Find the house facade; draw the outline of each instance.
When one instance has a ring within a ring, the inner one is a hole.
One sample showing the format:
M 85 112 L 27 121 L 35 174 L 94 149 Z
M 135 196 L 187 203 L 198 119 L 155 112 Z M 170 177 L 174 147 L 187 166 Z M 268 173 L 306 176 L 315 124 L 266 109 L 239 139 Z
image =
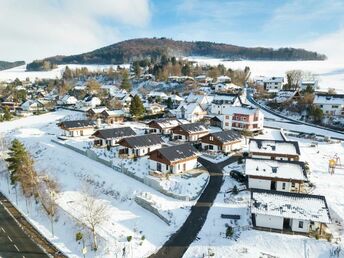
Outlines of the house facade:
M 167 135 L 171 134 L 171 129 L 181 124 L 182 124 L 179 120 L 171 118 L 172 119 L 161 119 L 153 120 L 147 124 L 149 128 L 148 131 L 150 133 L 156 133 L 160 134 Z
M 241 135 L 237 132 L 236 131 L 228 130 L 229 131 L 224 131 L 213 133 L 211 133 L 201 138 L 201 145 L 203 150 L 211 151 L 216 152 L 220 152 L 229 153 L 235 150 L 237 150 L 241 149 L 242 143 L 242 139 Z
M 129 127 L 117 127 L 119 128 L 114 128 L 102 129 L 98 130 L 92 135 L 95 139 L 94 141 L 94 145 L 98 147 L 113 146 L 117 145 L 118 142 L 122 139 L 126 137 L 134 136 L 137 134 Z
M 151 134 L 147 135 L 144 135 L 128 137 L 124 138 L 117 143 L 121 146 L 121 147 L 119 151 L 120 155 L 125 156 L 129 158 L 137 157 L 141 157 L 146 155 L 151 152 L 162 147 L 162 145 L 164 142 L 160 136 L 156 134 Z
M 109 110 L 105 109 L 100 113 L 99 118 L 101 118 L 103 122 L 109 124 L 109 125 L 117 123 L 123 123 L 124 121 L 125 114 L 124 113 L 122 110 Z
M 152 172 L 156 172 L 165 174 L 170 173 L 174 174 L 187 172 L 193 169 L 197 168 L 197 163 L 198 153 L 196 149 L 192 145 L 187 143 L 188 144 L 183 144 L 166 147 L 152 151 L 149 155 L 149 167 Z
M 236 130 L 241 131 L 245 130 L 251 132 L 258 132 L 263 130 L 264 122 L 264 114 L 258 108 L 240 107 L 229 107 L 225 113 L 222 117 L 222 129 L 227 130 Z
M 315 232 L 322 234 L 324 225 L 331 223 L 331 219 L 325 196 L 275 191 L 271 191 L 256 189 L 252 189 L 250 206 L 252 217 L 253 226 L 258 229 L 268 229 L 275 230 L 279 232 L 293 232 L 306 234 L 310 232 Z
M 277 92 L 281 90 L 282 90 L 284 81 L 284 77 L 272 77 L 264 80 L 264 89 L 271 92 Z
M 247 158 L 245 162 L 245 174 L 248 179 L 248 188 L 253 189 L 274 190 L 288 192 L 303 192 L 304 188 L 304 183 L 308 180 L 304 162 L 294 161 L 283 161 L 260 159 L 255 159 Z
M 321 108 L 324 114 L 330 116 L 344 116 L 344 94 L 316 94 L 314 99 L 313 104 Z
M 89 136 L 93 134 L 96 127 L 96 125 L 95 121 L 89 120 L 73 120 L 71 121 L 64 121 L 58 124 L 59 126 L 62 130 L 62 134 L 63 136 L 72 137 L 85 136 Z
M 172 135 L 172 139 L 176 140 L 193 142 L 197 141 L 202 137 L 208 134 L 209 132 L 205 125 L 202 123 L 191 123 L 189 124 L 182 124 L 177 126 L 172 129 L 171 128 Z
M 204 110 L 203 110 L 199 103 L 181 103 L 175 111 L 174 109 L 174 112 L 176 116 L 177 119 L 183 119 L 187 120 L 192 123 L 199 121 L 204 118 L 204 116 L 208 113 Z

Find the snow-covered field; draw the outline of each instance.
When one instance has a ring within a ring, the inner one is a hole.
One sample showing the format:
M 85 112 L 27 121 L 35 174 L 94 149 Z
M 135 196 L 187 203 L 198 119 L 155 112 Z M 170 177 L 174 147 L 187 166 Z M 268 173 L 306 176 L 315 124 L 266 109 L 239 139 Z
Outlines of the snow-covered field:
M 225 181 L 213 207 L 211 208 L 205 224 L 198 236 L 198 240 L 194 241 L 184 256 L 184 258 L 202 257 L 214 256 L 212 257 L 243 257 L 247 258 L 256 257 L 272 257 L 289 258 L 300 257 L 317 258 L 338 257 L 329 255 L 340 244 L 342 249 L 339 257 L 344 257 L 344 203 L 343 199 L 344 195 L 344 166 L 337 168 L 334 175 L 328 174 L 328 161 L 336 154 L 342 159 L 344 164 L 344 142 L 330 143 L 319 143 L 317 147 L 311 147 L 311 141 L 303 139 L 288 137 L 291 140 L 295 140 L 299 141 L 301 150 L 301 161 L 308 161 L 312 173 L 309 177 L 310 181 L 316 185 L 313 194 L 325 195 L 331 214 L 334 223 L 329 226 L 333 235 L 334 239 L 338 244 L 330 243 L 325 240 L 318 240 L 311 238 L 300 236 L 296 236 L 265 232 L 254 230 L 247 230 L 247 226 L 250 222 L 248 215 L 248 207 L 249 197 L 246 191 L 240 192 L 237 196 L 233 197 L 225 192 L 232 188 L 236 182 L 228 176 L 225 177 Z M 264 129 L 264 135 L 259 138 L 278 139 L 279 130 Z M 236 214 L 242 217 L 235 225 L 231 220 L 220 218 L 221 214 Z M 226 223 L 235 227 L 234 237 L 230 239 L 225 237 L 226 227 Z M 224 170 L 228 173 L 232 169 L 241 170 L 232 165 Z
M 313 73 L 318 79 L 320 88 L 325 90 L 329 88 L 334 88 L 338 91 L 344 92 L 344 66 L 342 62 L 335 61 L 330 59 L 323 61 L 224 61 L 220 59 L 205 58 L 199 57 L 188 57 L 189 60 L 196 61 L 202 64 L 208 64 L 213 65 L 222 64 L 226 66 L 224 67 L 235 69 L 243 69 L 247 66 L 250 67 L 251 73 L 251 78 L 258 76 L 285 76 L 286 71 L 291 70 L 297 69 Z
M 59 111 L 38 116 L 34 116 L 0 124 L 0 133 L 6 133 L 6 139 L 17 138 L 24 142 L 29 151 L 33 154 L 37 171 L 44 171 L 57 180 L 60 187 L 60 193 L 57 200 L 59 206 L 58 219 L 55 223 L 55 234 L 53 238 L 50 229 L 50 221 L 43 211 L 31 199 L 28 209 L 24 200 L 19 198 L 18 206 L 24 214 L 30 218 L 31 222 L 55 244 L 70 257 L 81 257 L 81 245 L 75 241 L 75 235 L 80 229 L 83 222 L 82 215 L 85 211 L 81 203 L 85 188 L 97 194 L 97 202 L 103 202 L 108 208 L 109 217 L 97 230 L 100 242 L 100 247 L 97 253 L 89 251 L 86 257 L 115 257 L 116 254 L 121 255 L 125 246 L 126 254 L 133 257 L 146 257 L 157 249 L 167 240 L 168 236 L 179 228 L 189 213 L 192 202 L 182 201 L 170 198 L 135 180 L 95 161 L 57 144 L 51 142 L 58 130 L 55 121 L 67 115 L 74 114 L 66 111 Z M 168 211 L 172 222 L 169 226 L 152 213 L 139 206 L 135 201 L 135 196 L 143 193 L 149 193 L 150 199 L 154 201 L 156 206 Z M 15 204 L 15 195 L 13 189 L 9 191 L 6 178 L 1 176 L 0 190 L 9 197 Z M 127 241 L 127 236 L 132 236 L 132 241 Z
M 202 64 L 208 64 L 212 65 L 223 64 L 228 68 L 237 69 L 243 69 L 247 66 L 249 66 L 251 70 L 251 78 L 258 76 L 285 76 L 285 72 L 289 70 L 298 69 L 314 74 L 318 79 L 320 88 L 324 90 L 330 88 L 334 88 L 339 92 L 344 92 L 344 67 L 343 63 L 330 59 L 323 61 L 224 61 L 220 59 L 196 57 L 188 57 L 186 58 L 192 61 L 196 61 Z M 61 77 L 63 70 L 66 65 L 60 65 L 58 68 L 51 71 L 43 72 L 25 72 L 25 66 L 16 67 L 8 70 L 0 71 L 0 80 L 13 80 L 17 78 L 24 80 L 27 78 L 34 80 L 37 78 L 52 78 Z M 87 67 L 88 69 L 93 71 L 106 69 L 110 67 L 110 65 L 76 65 L 72 64 L 68 67 L 73 68 Z M 120 66 L 128 67 L 128 65 L 126 64 Z
M 29 78 L 33 82 L 36 78 L 41 79 L 50 79 L 61 78 L 63 72 L 66 66 L 67 66 L 72 69 L 80 68 L 85 67 L 90 71 L 98 71 L 98 70 L 102 71 L 102 70 L 110 68 L 111 66 L 115 69 L 118 65 L 83 65 L 70 64 L 66 65 L 59 65 L 58 68 L 54 69 L 50 71 L 26 71 L 26 65 L 16 67 L 6 70 L 0 71 L 0 81 L 14 80 L 17 78 L 21 80 L 26 80 L 24 79 Z M 129 65 L 125 64 L 120 66 L 124 67 L 129 67 Z

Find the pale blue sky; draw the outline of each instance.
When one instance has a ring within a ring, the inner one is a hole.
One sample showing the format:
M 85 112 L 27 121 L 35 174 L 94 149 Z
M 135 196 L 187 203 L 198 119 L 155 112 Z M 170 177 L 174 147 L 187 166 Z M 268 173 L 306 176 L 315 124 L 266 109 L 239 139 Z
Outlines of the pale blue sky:
M 87 51 L 130 38 L 145 37 L 165 37 L 183 40 L 203 40 L 247 46 L 261 46 L 276 47 L 295 46 L 306 47 L 323 52 L 334 47 L 339 47 L 344 40 L 344 0 L 209 0 L 57 0 L 0 0 L 0 31 L 1 35 L 0 48 L 0 60 L 23 59 L 27 60 L 60 54 L 75 54 Z M 334 46 L 325 48 L 325 43 Z

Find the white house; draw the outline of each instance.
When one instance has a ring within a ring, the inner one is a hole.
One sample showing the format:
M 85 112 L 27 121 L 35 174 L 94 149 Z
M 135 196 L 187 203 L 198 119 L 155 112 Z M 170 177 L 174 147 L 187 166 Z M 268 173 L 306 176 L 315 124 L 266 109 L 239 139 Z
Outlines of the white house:
M 315 105 L 322 109 L 324 114 L 332 116 L 344 116 L 344 94 L 316 94 L 313 103 Z
M 193 169 L 197 168 L 198 161 L 197 163 L 198 154 L 197 150 L 190 144 L 182 144 L 166 147 L 152 151 L 149 155 L 149 167 L 152 172 L 157 172 L 166 174 L 167 173 L 174 173 L 172 174 L 188 172 Z
M 173 112 L 176 116 L 177 119 L 185 119 L 191 122 L 192 123 L 196 122 L 202 119 L 207 113 L 206 111 L 202 109 L 202 107 L 197 103 L 181 103 L 176 110 L 172 110 L 171 112 Z
M 217 83 L 225 83 L 223 84 L 227 83 L 231 83 L 231 78 L 227 76 L 223 75 L 218 77 L 217 78 L 216 84 Z
M 64 121 L 58 124 L 59 126 L 62 130 L 62 135 L 65 136 L 72 137 L 85 136 L 89 136 L 93 134 L 96 127 L 96 125 L 95 121 L 89 120 L 73 120 L 71 121 Z
M 44 110 L 44 105 L 40 102 L 36 100 L 28 100 L 25 102 L 20 106 L 23 111 L 30 112 L 40 111 Z
M 281 160 L 298 161 L 300 156 L 300 150 L 299 145 L 297 141 L 284 141 L 280 140 L 260 139 L 255 139 L 251 138 L 249 141 L 249 155 L 253 158 L 259 158 L 277 160 Z
M 239 86 L 234 84 L 235 83 L 218 83 L 216 84 L 215 85 L 215 91 L 218 92 L 228 91 L 230 90 L 234 91 L 238 91 L 242 89 L 243 88 Z
M 147 135 L 144 135 L 128 137 L 124 138 L 117 143 L 122 146 L 120 149 L 119 153 L 123 155 L 125 155 L 129 157 L 140 157 L 146 155 L 152 151 L 161 148 L 164 142 L 160 136 L 156 134 L 151 134 Z
M 318 87 L 318 80 L 302 80 L 300 83 L 300 89 L 302 90 L 306 90 L 308 88 L 312 89 L 314 92 Z
M 221 115 L 225 114 L 230 107 L 235 106 L 241 106 L 242 104 L 241 100 L 238 94 L 217 93 L 214 97 L 211 105 L 210 112 L 213 114 L 217 115 Z
M 251 202 L 250 206 L 251 210 L 253 226 L 258 229 L 271 229 L 280 232 L 287 231 L 285 232 L 308 233 L 312 231 L 321 234 L 323 233 L 323 225 L 331 223 L 331 219 L 328 207 L 324 196 L 285 192 L 256 189 L 251 189 Z
M 73 96 L 71 96 L 67 94 L 67 95 L 64 96 L 59 102 L 60 104 L 65 105 L 74 105 L 79 101 Z
M 175 119 L 155 119 L 157 120 L 153 120 L 148 123 L 147 124 L 149 128 L 148 131 L 151 133 L 155 133 L 162 134 L 166 135 L 171 134 L 171 129 L 174 128 L 179 125 L 182 124 L 179 120 Z
M 264 80 L 264 89 L 271 92 L 277 92 L 281 90 L 282 90 L 284 81 L 284 77 L 272 77 Z
M 245 162 L 245 173 L 248 178 L 248 187 L 252 189 L 252 188 L 269 190 L 275 190 L 289 192 L 302 192 L 304 183 L 308 180 L 304 162 L 294 161 L 283 161 L 260 159 L 255 159 L 247 158 Z
M 258 132 L 263 130 L 264 122 L 264 115 L 259 108 L 246 107 L 242 106 L 229 106 L 221 110 L 223 113 L 221 120 L 222 120 L 222 130 L 236 130 L 241 131 L 245 130 L 251 132 Z

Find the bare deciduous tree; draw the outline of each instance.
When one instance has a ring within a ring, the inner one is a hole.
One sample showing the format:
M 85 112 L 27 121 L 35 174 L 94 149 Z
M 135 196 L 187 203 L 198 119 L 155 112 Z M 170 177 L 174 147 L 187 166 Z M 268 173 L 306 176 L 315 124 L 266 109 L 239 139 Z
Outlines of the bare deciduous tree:
M 92 243 L 94 251 L 95 250 L 99 247 L 98 246 L 96 230 L 108 217 L 109 216 L 108 212 L 108 208 L 105 203 L 101 201 L 97 198 L 95 193 L 85 192 L 84 195 L 82 202 L 83 210 L 82 220 L 90 229 L 92 233 L 93 243 Z

